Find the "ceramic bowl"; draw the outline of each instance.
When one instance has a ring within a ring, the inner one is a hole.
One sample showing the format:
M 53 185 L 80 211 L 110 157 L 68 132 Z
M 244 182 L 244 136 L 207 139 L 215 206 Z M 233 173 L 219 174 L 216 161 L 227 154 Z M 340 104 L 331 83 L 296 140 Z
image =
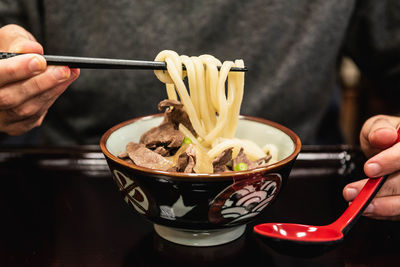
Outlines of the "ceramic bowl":
M 138 142 L 141 135 L 151 128 L 160 124 L 163 118 L 161 114 L 137 118 L 123 122 L 109 129 L 101 138 L 100 147 L 106 159 L 114 180 L 125 201 L 139 213 L 153 223 L 156 233 L 165 239 L 179 244 L 193 246 L 210 246 L 222 244 L 232 241 L 240 237 L 245 231 L 247 224 L 262 212 L 277 199 L 279 193 L 284 187 L 292 167 L 301 148 L 300 138 L 291 130 L 279 124 L 263 119 L 241 115 L 235 137 L 252 140 L 262 147 L 266 144 L 273 144 L 277 146 L 279 153 L 277 162 L 268 166 L 245 171 L 216 174 L 192 174 L 162 171 L 136 166 L 116 157 L 120 152 L 125 151 L 126 144 L 131 141 Z

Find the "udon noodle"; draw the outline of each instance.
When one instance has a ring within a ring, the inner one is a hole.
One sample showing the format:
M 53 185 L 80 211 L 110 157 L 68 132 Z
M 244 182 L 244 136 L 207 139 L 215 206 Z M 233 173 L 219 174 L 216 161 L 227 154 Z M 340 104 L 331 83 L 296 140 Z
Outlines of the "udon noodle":
M 234 147 L 234 155 L 238 153 L 239 149 L 243 147 L 245 154 L 254 160 L 267 156 L 265 151 L 249 140 L 240 140 L 234 138 L 237 126 L 244 89 L 244 72 L 229 72 L 232 67 L 244 68 L 244 62 L 240 59 L 234 61 L 226 61 L 222 63 L 218 59 L 211 55 L 202 55 L 198 57 L 190 57 L 183 55 L 179 56 L 176 52 L 169 50 L 164 50 L 159 53 L 154 60 L 159 61 L 165 61 L 167 64 L 167 71 L 156 70 L 155 74 L 160 81 L 166 84 L 168 98 L 172 100 L 178 100 L 178 95 L 185 108 L 193 127 L 198 135 L 199 144 L 208 150 L 208 155 L 213 159 L 224 150 L 229 147 Z M 190 135 L 189 131 L 180 125 L 180 130 L 186 135 Z M 184 82 L 185 77 L 187 77 L 190 92 L 188 91 Z M 185 65 L 186 71 L 181 67 Z M 216 66 L 221 66 L 219 71 Z
M 181 171 L 190 172 L 212 172 L 216 170 L 215 161 L 227 161 L 225 154 L 229 154 L 230 164 L 242 160 L 249 163 L 254 167 L 274 163 L 277 159 L 277 150 L 274 145 L 268 144 L 262 148 L 250 140 L 234 138 L 239 118 L 244 89 L 244 72 L 230 72 L 231 67 L 244 68 L 244 60 L 226 61 L 222 62 L 213 56 L 209 55 L 193 56 L 179 55 L 175 52 L 170 50 L 163 50 L 156 56 L 155 61 L 165 61 L 167 65 L 167 71 L 156 70 L 155 75 L 161 82 L 165 83 L 170 109 L 178 109 L 177 103 L 183 106 L 183 111 L 191 122 L 183 123 L 178 122 L 177 131 L 183 136 L 189 139 L 192 147 L 181 145 L 173 153 L 165 152 L 165 147 L 171 150 L 170 142 L 175 143 L 177 138 L 173 137 L 168 141 L 159 141 L 164 147 L 154 147 L 153 136 L 160 135 L 157 131 L 149 130 L 139 142 L 163 155 L 164 159 L 156 155 L 149 160 L 155 162 L 165 161 L 165 170 L 176 170 L 181 168 L 175 165 L 183 159 L 178 159 L 182 153 L 186 155 L 187 162 L 192 161 L 191 168 L 184 167 Z M 165 128 L 170 127 L 168 131 L 175 131 L 165 120 L 159 128 Z M 132 144 L 130 148 L 145 149 Z M 235 170 L 232 165 L 229 170 Z M 225 165 L 223 171 L 228 169 Z

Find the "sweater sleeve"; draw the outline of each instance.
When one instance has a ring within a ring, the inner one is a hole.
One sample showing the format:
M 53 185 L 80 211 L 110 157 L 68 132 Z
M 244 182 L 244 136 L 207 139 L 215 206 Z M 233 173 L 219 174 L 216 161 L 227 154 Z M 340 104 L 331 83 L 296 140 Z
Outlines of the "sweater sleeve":
M 400 1 L 396 0 L 387 0 L 383 1 L 369 0 L 360 0 L 357 4 L 354 14 L 347 32 L 346 40 L 344 44 L 344 53 L 353 59 L 365 76 L 382 90 L 386 90 L 389 95 L 400 89 Z

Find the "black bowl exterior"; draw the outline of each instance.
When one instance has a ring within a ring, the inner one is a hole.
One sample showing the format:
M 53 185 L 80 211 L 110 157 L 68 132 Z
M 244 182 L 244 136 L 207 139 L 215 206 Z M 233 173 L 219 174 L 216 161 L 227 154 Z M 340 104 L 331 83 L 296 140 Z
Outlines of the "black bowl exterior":
M 248 116 L 241 116 L 241 119 L 253 121 L 269 125 L 282 131 L 290 137 L 294 145 L 294 151 L 287 157 L 268 166 L 248 171 L 211 174 L 191 174 L 168 172 L 145 168 L 128 163 L 112 154 L 107 148 L 107 141 L 111 134 L 122 127 L 141 120 L 150 120 L 162 116 L 162 114 L 155 114 L 126 121 L 114 126 L 103 135 L 100 141 L 100 147 L 106 159 L 114 179 L 125 201 L 139 213 L 154 223 L 168 227 L 192 230 L 208 230 L 225 228 L 246 224 L 251 221 L 276 199 L 279 193 L 285 185 L 293 165 L 301 149 L 301 141 L 294 132 L 280 124 L 260 118 Z
M 152 172 L 145 172 L 122 165 L 110 158 L 106 157 L 110 169 L 114 179 L 125 201 L 139 213 L 154 223 L 175 228 L 199 230 L 207 230 L 218 229 L 246 224 L 259 214 L 274 201 L 287 180 L 295 158 L 273 170 L 263 169 L 258 171 L 241 174 L 234 172 L 232 176 L 226 176 L 212 180 L 187 177 L 185 178 L 177 176 L 160 174 Z

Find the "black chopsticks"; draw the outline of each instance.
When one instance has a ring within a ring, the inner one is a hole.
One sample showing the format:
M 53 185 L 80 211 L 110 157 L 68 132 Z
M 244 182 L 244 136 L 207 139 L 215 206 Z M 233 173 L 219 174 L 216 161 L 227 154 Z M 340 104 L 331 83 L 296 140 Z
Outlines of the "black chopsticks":
M 42 55 L 46 60 L 48 65 L 56 65 L 67 66 L 73 68 L 101 69 L 138 69 L 161 70 L 166 70 L 166 63 L 159 61 L 128 60 L 120 59 L 97 58 L 85 57 L 62 56 L 54 55 Z M 5 59 L 20 55 L 22 54 L 16 53 L 0 52 L 0 59 Z M 230 71 L 243 72 L 247 71 L 247 67 L 242 68 L 234 67 Z

